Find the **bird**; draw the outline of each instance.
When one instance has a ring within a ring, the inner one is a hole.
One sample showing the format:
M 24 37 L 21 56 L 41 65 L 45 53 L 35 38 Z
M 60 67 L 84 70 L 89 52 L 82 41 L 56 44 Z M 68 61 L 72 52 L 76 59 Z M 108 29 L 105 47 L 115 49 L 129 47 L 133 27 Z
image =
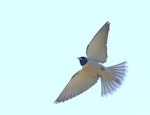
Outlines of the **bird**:
M 98 31 L 90 42 L 86 49 L 86 55 L 88 56 L 84 57 L 85 56 L 78 57 L 80 63 L 82 67 L 82 69 L 75 73 L 71 78 L 71 79 L 63 90 L 58 97 L 54 103 L 60 103 L 68 100 L 82 93 L 90 88 L 95 84 L 96 84 L 99 79 L 100 79 L 101 83 L 101 95 L 102 97 L 111 94 L 117 90 L 121 85 L 126 75 L 127 69 L 127 65 L 126 67 L 127 61 L 111 66 L 107 67 L 106 67 L 102 64 L 105 63 L 107 59 L 107 41 L 110 24 L 108 21 L 107 21 Z

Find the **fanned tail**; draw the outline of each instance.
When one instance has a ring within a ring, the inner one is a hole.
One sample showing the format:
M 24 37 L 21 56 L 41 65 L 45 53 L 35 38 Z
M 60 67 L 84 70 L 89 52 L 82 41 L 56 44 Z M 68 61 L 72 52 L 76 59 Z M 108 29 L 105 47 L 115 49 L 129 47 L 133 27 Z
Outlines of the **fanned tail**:
M 126 75 L 127 70 L 125 69 L 127 68 L 126 63 L 128 62 L 124 62 L 113 66 L 107 67 L 104 71 L 102 75 L 101 82 L 101 88 L 102 88 L 101 92 L 101 96 L 107 96 L 108 94 L 112 94 L 113 92 L 117 90 L 117 88 L 119 88 L 122 83 L 122 82 L 124 79 L 124 78 Z

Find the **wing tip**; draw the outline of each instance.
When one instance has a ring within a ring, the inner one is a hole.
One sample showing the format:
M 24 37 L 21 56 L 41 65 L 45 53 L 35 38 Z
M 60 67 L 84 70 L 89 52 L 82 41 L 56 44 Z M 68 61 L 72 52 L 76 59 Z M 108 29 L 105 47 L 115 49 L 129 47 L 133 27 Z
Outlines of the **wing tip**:
M 69 99 L 63 100 L 62 100 L 58 98 L 54 101 L 54 104 L 62 103 L 63 102 Z
M 57 100 L 53 103 L 56 104 L 60 103 L 62 102 Z
M 110 24 L 110 22 L 108 21 L 104 24 L 103 28 L 105 26 L 109 28 Z
M 108 21 L 104 24 L 110 25 L 110 22 Z

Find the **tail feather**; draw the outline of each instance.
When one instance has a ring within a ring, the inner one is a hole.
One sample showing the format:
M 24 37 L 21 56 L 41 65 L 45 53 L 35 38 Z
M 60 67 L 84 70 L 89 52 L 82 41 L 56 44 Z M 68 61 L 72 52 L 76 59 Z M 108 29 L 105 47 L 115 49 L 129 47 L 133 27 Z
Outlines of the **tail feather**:
M 102 87 L 101 95 L 104 96 L 108 96 L 106 95 L 111 94 L 115 91 L 120 87 L 124 79 L 124 78 L 126 75 L 127 70 L 125 69 L 127 68 L 126 63 L 128 62 L 124 62 L 113 66 L 107 67 L 103 75 L 102 74 L 101 83 L 101 89 Z

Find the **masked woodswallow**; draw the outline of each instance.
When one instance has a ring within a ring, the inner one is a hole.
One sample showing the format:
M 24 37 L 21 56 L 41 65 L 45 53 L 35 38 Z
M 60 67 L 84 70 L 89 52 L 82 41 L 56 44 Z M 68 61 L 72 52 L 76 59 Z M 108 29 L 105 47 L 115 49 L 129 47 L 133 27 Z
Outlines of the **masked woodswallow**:
M 55 102 L 56 103 L 58 103 L 63 102 L 76 96 L 82 93 L 87 90 L 91 87 L 97 82 L 100 77 L 101 81 L 101 96 L 106 96 L 109 94 L 111 94 L 118 89 L 124 79 L 126 71 L 126 62 L 123 62 L 119 64 L 113 66 L 107 67 L 105 67 L 101 64 L 99 63 L 105 63 L 107 58 L 107 40 L 110 22 L 106 22 L 102 27 L 96 34 L 93 38 L 90 43 L 87 47 L 86 52 L 87 57 L 79 57 L 80 64 L 82 65 L 82 69 L 75 74 L 73 76 L 69 82 L 58 97 Z

